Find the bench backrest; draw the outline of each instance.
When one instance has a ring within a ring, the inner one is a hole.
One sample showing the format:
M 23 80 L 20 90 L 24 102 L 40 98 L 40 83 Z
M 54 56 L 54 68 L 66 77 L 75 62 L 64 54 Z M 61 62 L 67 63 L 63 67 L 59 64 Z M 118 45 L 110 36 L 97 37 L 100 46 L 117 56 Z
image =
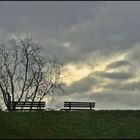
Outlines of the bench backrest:
M 13 107 L 13 106 L 18 107 L 32 107 L 30 106 L 35 107 L 45 107 L 45 102 L 21 102 L 23 101 L 16 103 L 18 102 L 11 102 L 10 106 Z
M 95 102 L 64 102 L 64 107 L 69 107 L 70 110 L 72 108 L 70 107 L 75 107 L 86 108 L 90 108 L 90 109 L 95 107 Z

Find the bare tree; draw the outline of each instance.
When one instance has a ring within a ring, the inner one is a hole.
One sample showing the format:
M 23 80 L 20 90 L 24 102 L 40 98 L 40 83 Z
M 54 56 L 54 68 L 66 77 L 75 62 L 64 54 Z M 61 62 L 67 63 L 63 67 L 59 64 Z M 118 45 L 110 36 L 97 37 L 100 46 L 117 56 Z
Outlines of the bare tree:
M 0 44 L 0 93 L 3 97 L 4 102 L 6 106 L 9 111 L 15 109 L 15 107 L 11 108 L 10 105 L 11 101 L 17 101 L 17 103 L 21 101 L 27 102 L 28 101 L 33 101 L 31 102 L 37 101 L 41 102 L 46 95 L 55 93 L 59 90 L 62 89 L 61 80 L 60 75 L 61 77 L 62 64 L 58 61 L 56 57 L 47 58 L 47 56 L 43 55 L 42 50 L 42 46 L 41 48 L 40 44 L 33 40 L 31 35 L 26 34 L 26 36 L 21 38 L 21 37 L 12 38 L 8 43 L 4 44 L 5 43 Z

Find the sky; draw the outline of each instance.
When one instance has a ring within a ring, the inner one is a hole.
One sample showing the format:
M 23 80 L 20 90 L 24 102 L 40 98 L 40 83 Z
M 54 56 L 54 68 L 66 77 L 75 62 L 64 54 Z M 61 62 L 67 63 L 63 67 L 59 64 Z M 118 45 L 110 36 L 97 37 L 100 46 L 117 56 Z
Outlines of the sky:
M 34 39 L 38 40 L 46 50 L 46 54 L 54 54 L 64 63 L 64 67 L 66 70 L 63 74 L 65 78 L 63 78 L 65 93 L 51 98 L 48 97 L 47 104 L 54 107 L 58 107 L 63 106 L 64 101 L 87 101 L 96 102 L 95 109 L 99 110 L 121 109 L 140 109 L 140 1 L 64 1 L 0 1 L 0 41 L 4 41 L 13 35 L 21 35 L 27 32 L 31 33 Z

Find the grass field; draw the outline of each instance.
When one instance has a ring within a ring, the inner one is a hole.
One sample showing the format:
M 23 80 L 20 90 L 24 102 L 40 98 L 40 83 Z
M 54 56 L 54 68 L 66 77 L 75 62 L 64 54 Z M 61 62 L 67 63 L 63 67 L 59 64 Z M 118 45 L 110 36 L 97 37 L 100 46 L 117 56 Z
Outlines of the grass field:
M 31 112 L 0 112 L 0 139 L 4 138 L 7 139 L 7 138 L 18 139 L 26 138 L 31 139 L 31 138 L 35 139 L 39 138 L 40 139 L 75 139 L 136 139 L 140 138 L 140 111 L 121 111 L 117 110 L 115 111 L 70 111 L 72 112 L 66 111 L 53 111 Z

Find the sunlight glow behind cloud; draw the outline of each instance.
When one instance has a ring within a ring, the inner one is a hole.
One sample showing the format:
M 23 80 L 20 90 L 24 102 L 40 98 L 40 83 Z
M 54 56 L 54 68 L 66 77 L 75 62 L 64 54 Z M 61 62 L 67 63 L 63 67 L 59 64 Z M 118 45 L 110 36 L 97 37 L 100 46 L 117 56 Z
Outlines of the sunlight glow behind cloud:
M 62 81 L 65 83 L 70 86 L 73 82 L 80 80 L 85 77 L 92 72 L 92 68 L 91 70 L 86 64 L 82 64 L 80 67 L 76 67 L 78 66 L 73 64 L 69 64 L 65 66 L 65 69 L 67 69 L 63 75 L 66 75 L 66 78 Z

